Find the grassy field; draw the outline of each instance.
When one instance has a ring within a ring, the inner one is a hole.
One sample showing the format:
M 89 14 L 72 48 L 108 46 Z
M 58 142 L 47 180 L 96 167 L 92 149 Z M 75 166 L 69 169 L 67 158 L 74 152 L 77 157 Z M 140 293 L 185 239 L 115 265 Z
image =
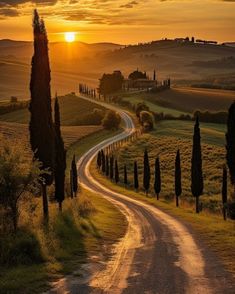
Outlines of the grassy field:
M 154 165 L 156 157 L 159 156 L 161 164 L 162 186 L 162 192 L 159 196 L 170 200 L 174 198 L 174 163 L 177 150 L 179 147 L 181 154 L 182 176 L 182 190 L 183 188 L 182 198 L 190 202 L 194 202 L 194 199 L 191 195 L 191 181 L 190 177 L 192 144 L 192 140 L 186 139 L 177 139 L 173 137 L 161 136 L 161 137 L 150 134 L 144 134 L 134 143 L 125 144 L 115 155 L 118 159 L 120 170 L 121 181 L 123 178 L 123 167 L 125 163 L 127 165 L 130 187 L 133 185 L 133 164 L 134 160 L 138 160 L 140 186 L 142 187 L 143 163 L 143 154 L 146 147 L 148 149 L 152 173 L 151 180 L 151 191 L 153 194 L 154 172 Z M 221 209 L 220 205 L 221 193 L 222 167 L 225 161 L 225 149 L 220 146 L 211 145 L 202 143 L 203 161 L 204 187 L 204 193 L 201 199 L 205 207 L 219 213 Z
M 78 125 L 77 121 L 80 120 L 84 116 L 91 113 L 94 108 L 96 108 L 104 110 L 104 108 L 98 105 L 80 98 L 75 96 L 76 95 L 65 95 L 67 96 L 59 97 L 59 98 L 61 117 L 61 124 L 65 126 Z M 0 115 L 0 121 L 13 122 L 18 123 L 27 124 L 29 120 L 29 112 L 27 108 L 26 108 L 2 115 Z
M 178 88 L 174 88 L 164 91 L 157 93 L 148 93 L 144 92 L 136 93 L 124 93 L 120 96 L 131 102 L 136 103 L 144 101 L 148 105 L 152 111 L 157 112 L 162 112 L 166 114 L 170 114 L 176 116 L 178 116 L 183 113 L 192 113 L 198 109 L 202 110 L 219 111 L 225 110 L 226 111 L 235 98 L 235 92 L 233 91 L 204 89 L 200 88 Z
M 192 207 L 180 204 L 182 207 L 176 208 L 174 203 L 168 200 L 161 198 L 158 202 L 155 197 L 148 197 L 141 191 L 137 193 L 133 190 L 127 189 L 120 185 L 116 185 L 97 171 L 95 163 L 94 161 L 91 170 L 93 176 L 99 181 L 113 190 L 126 195 L 132 198 L 137 199 L 157 207 L 182 221 L 184 223 L 197 234 L 200 238 L 219 258 L 229 272 L 235 277 L 235 265 L 234 261 L 235 249 L 235 238 L 234 221 L 227 220 L 227 222 L 223 221 L 221 216 L 211 214 L 206 211 L 201 212 L 199 215 L 196 215 Z

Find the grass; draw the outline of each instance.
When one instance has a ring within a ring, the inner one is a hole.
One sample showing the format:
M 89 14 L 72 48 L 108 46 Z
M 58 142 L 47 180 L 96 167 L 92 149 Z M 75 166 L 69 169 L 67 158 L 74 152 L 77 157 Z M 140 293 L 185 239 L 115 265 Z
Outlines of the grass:
M 161 197 L 172 199 L 174 196 L 174 179 L 175 159 L 176 153 L 179 147 L 181 154 L 182 182 L 182 199 L 185 199 L 190 202 L 195 200 L 191 196 L 191 162 L 192 140 L 163 136 L 159 137 L 154 134 L 144 134 L 134 143 L 126 143 L 115 155 L 118 159 L 121 181 L 123 178 L 123 167 L 125 163 L 127 167 L 130 186 L 133 182 L 133 163 L 136 159 L 138 163 L 138 169 L 140 181 L 140 186 L 142 185 L 143 165 L 143 156 L 145 148 L 147 148 L 149 155 L 151 170 L 151 191 L 153 194 L 154 176 L 154 166 L 156 157 L 160 156 L 162 187 Z M 203 161 L 204 187 L 204 193 L 201 199 L 204 205 L 204 207 L 217 212 L 220 212 L 221 208 L 220 204 L 221 194 L 222 169 L 225 159 L 225 149 L 220 146 L 215 146 L 203 143 L 202 145 Z
M 148 105 L 152 111 L 157 112 L 162 112 L 166 114 L 170 114 L 174 116 L 179 116 L 180 114 L 191 113 L 198 109 L 203 110 L 218 111 L 227 110 L 230 105 L 234 100 L 234 91 L 218 90 L 214 89 L 212 90 L 208 89 L 196 88 L 182 88 L 172 88 L 168 90 L 157 93 L 148 93 L 144 92 L 134 93 L 123 93 L 121 96 L 127 100 L 136 103 L 144 101 Z
M 76 124 L 78 123 L 76 123 L 78 119 L 80 120 L 82 116 L 84 116 L 90 113 L 94 108 L 98 108 L 104 110 L 104 108 L 103 107 L 93 103 L 80 98 L 74 95 L 69 94 L 69 95 L 64 96 L 59 98 L 61 117 L 61 124 L 65 126 L 77 125 Z M 13 122 L 17 123 L 28 124 L 29 120 L 29 112 L 27 108 L 26 108 L 2 115 L 0 115 L 0 121 Z
M 195 214 L 194 209 L 181 203 L 181 207 L 177 208 L 172 201 L 161 198 L 158 202 L 155 197 L 148 197 L 141 191 L 138 193 L 132 190 L 119 185 L 116 185 L 97 171 L 94 161 L 91 170 L 93 176 L 101 183 L 108 187 L 112 190 L 123 194 L 131 198 L 137 199 L 154 206 L 166 212 L 180 220 L 192 229 L 207 245 L 219 258 L 229 272 L 235 277 L 235 265 L 234 261 L 235 251 L 235 226 L 234 221 L 229 220 L 225 222 L 222 220 L 222 216 L 211 214 L 206 211 L 201 212 L 199 215 Z
M 67 274 L 71 274 L 74 270 L 78 270 L 86 260 L 87 256 L 98 255 L 103 251 L 104 259 L 108 257 L 110 246 L 107 245 L 112 244 L 122 237 L 125 232 L 126 226 L 126 222 L 125 218 L 117 208 L 109 202 L 101 197 L 84 190 L 80 193 L 78 198 L 65 200 L 63 206 L 63 213 L 59 216 L 57 205 L 54 203 L 50 204 L 50 222 L 47 229 L 42 226 L 41 215 L 41 201 L 31 203 L 31 205 L 36 205 L 36 210 L 31 215 L 21 211 L 24 215 L 22 218 L 21 229 L 28 228 L 38 244 L 41 256 L 44 261 L 36 264 L 31 264 L 25 265 L 19 264 L 12 267 L 1 267 L 0 280 L 0 285 L 1 293 L 39 293 L 48 288 L 50 281 L 57 279 Z

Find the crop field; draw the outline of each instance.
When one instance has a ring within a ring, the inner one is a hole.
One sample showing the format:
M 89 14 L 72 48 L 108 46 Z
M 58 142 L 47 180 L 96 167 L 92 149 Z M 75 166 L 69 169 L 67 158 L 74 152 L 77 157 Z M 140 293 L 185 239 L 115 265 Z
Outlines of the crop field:
M 115 155 L 118 159 L 120 170 L 120 178 L 123 179 L 123 167 L 125 163 L 127 165 L 129 182 L 131 187 L 133 184 L 133 166 L 134 160 L 137 160 L 139 169 L 139 175 L 140 187 L 142 187 L 143 169 L 143 154 L 146 147 L 148 151 L 150 160 L 152 176 L 151 177 L 151 191 L 153 194 L 154 172 L 154 165 L 156 157 L 160 157 L 162 181 L 162 188 L 161 197 L 168 199 L 172 199 L 174 196 L 174 167 L 176 152 L 180 148 L 181 156 L 182 180 L 182 187 L 183 191 L 182 195 L 182 199 L 188 198 L 188 200 L 195 201 L 191 195 L 191 179 L 191 164 L 192 140 L 184 138 L 178 138 L 171 136 L 159 136 L 155 134 L 144 134 L 134 144 L 132 143 L 124 145 Z M 222 167 L 225 161 L 225 147 L 202 143 L 203 163 L 204 187 L 204 195 L 201 197 L 206 207 L 214 209 L 218 211 L 220 208 L 217 201 L 220 200 L 222 175 Z
M 76 125 L 78 119 L 81 120 L 81 117 L 91 113 L 94 108 L 98 108 L 104 110 L 104 108 L 100 106 L 80 98 L 75 96 L 76 95 L 65 95 L 67 96 L 59 97 L 59 98 L 61 117 L 61 124 L 67 126 Z M 12 122 L 19 123 L 27 124 L 29 120 L 29 112 L 27 108 L 8 113 L 0 116 L 0 121 Z

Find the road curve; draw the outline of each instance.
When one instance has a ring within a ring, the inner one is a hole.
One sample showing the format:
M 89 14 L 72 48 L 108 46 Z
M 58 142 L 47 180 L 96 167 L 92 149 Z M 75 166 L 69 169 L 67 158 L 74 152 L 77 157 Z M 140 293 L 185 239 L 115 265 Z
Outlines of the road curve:
M 128 222 L 128 227 L 125 236 L 114 246 L 112 257 L 107 263 L 95 269 L 88 278 L 83 281 L 74 279 L 72 283 L 64 283 L 63 286 L 58 287 L 56 293 L 123 293 L 144 294 L 142 293 L 176 294 L 186 293 L 192 294 L 223 293 L 230 294 L 234 293 L 231 283 L 217 261 L 207 253 L 208 257 L 204 253 L 204 247 L 200 246 L 187 227 L 178 220 L 157 208 L 119 193 L 113 191 L 99 183 L 90 173 L 90 165 L 99 150 L 106 147 L 110 144 L 120 140 L 128 136 L 135 131 L 135 127 L 131 118 L 125 111 L 118 110 L 126 126 L 125 130 L 121 133 L 112 138 L 108 139 L 97 145 L 84 154 L 78 163 L 79 182 L 85 188 L 95 193 L 99 194 L 118 207 L 126 217 Z M 114 106 L 110 106 L 110 108 L 117 110 Z

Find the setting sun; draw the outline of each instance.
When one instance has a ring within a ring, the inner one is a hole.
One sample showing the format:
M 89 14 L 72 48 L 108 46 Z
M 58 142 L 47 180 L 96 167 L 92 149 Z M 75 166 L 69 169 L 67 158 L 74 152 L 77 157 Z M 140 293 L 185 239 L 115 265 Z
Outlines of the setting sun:
M 66 32 L 65 34 L 65 38 L 66 42 L 74 42 L 75 40 L 75 33 L 73 32 Z

